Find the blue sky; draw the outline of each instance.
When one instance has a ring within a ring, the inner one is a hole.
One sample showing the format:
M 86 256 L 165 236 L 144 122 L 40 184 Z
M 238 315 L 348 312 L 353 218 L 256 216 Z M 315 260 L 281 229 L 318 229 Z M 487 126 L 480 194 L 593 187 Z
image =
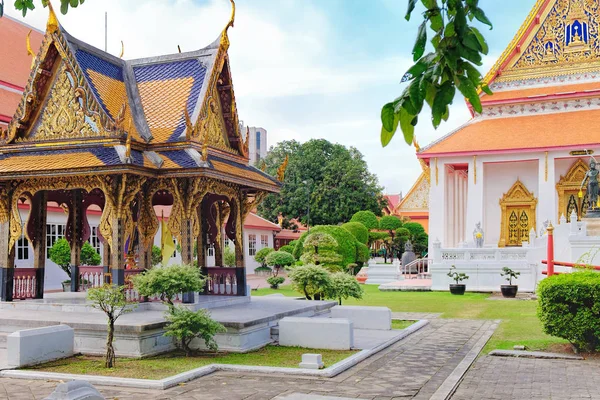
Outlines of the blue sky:
M 420 15 L 415 13 L 411 22 L 404 21 L 407 0 L 236 0 L 237 10 L 235 27 L 230 31 L 231 47 L 231 66 L 240 119 L 251 126 L 261 126 L 268 130 L 270 146 L 281 140 L 295 139 L 301 141 L 319 138 L 357 147 L 364 155 L 372 172 L 377 174 L 387 193 L 407 192 L 421 171 L 413 151 L 398 135 L 385 150 L 379 143 L 380 122 L 379 117 L 381 106 L 401 93 L 400 79 L 411 63 L 411 51 Z M 109 13 L 109 52 L 119 55 L 121 39 L 125 44 L 125 59 L 175 52 L 179 44 L 184 51 L 204 47 L 216 37 L 229 18 L 229 2 L 225 0 L 138 0 L 134 1 L 110 0 L 89 0 L 82 6 L 59 18 L 64 27 L 73 35 L 98 47 L 103 47 L 104 11 Z M 534 0 L 481 0 L 480 4 L 494 24 L 493 31 L 481 28 L 488 39 L 491 51 L 482 69 L 487 71 L 513 37 L 534 4 Z M 422 146 L 452 130 L 468 120 L 469 114 L 462 98 L 457 97 L 451 111 L 451 119 L 435 132 L 426 118 L 422 118 L 415 134 Z M 47 11 L 39 7 L 24 20 L 42 30 L 45 25 Z M 7 4 L 8 15 L 19 17 Z

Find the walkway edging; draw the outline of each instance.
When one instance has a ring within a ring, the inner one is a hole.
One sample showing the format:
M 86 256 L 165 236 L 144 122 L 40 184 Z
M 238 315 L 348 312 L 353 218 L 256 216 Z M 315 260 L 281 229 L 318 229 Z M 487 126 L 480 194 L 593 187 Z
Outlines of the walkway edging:
M 436 391 L 430 398 L 430 400 L 446 400 L 450 399 L 456 390 L 465 374 L 471 366 L 494 333 L 501 321 L 499 320 L 490 321 L 490 324 L 486 329 L 486 330 L 453 371 L 444 381 Z
M 212 364 L 159 380 L 123 378 L 109 376 L 83 375 L 33 371 L 29 370 L 10 370 L 0 371 L 0 377 L 9 378 L 37 380 L 50 380 L 61 381 L 84 380 L 94 385 L 148 389 L 164 390 L 218 371 L 244 372 L 251 373 L 284 374 L 294 376 L 309 376 L 331 378 L 347 370 L 362 361 L 414 333 L 429 324 L 429 320 L 421 320 L 403 330 L 399 335 L 369 350 L 363 350 L 323 370 L 310 370 L 280 367 L 251 366 L 220 364 Z

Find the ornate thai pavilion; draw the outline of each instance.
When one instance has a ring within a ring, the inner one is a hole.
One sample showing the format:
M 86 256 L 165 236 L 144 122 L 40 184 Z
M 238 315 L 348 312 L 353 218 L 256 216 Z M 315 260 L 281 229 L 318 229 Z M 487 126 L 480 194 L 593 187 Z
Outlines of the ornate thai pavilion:
M 51 7 L 42 47 L 34 60 L 30 77 L 15 114 L 6 129 L 0 133 L 0 299 L 6 302 L 13 298 L 15 243 L 24 231 L 34 250 L 36 297 L 42 297 L 46 248 L 46 203 L 52 201 L 62 205 L 69 211 L 65 237 L 70 241 L 73 276 L 77 277 L 81 247 L 91 234 L 85 211 L 92 204 L 102 209 L 99 231 L 110 252 L 110 271 L 105 271 L 114 284 L 124 285 L 127 265 L 142 269 L 150 267 L 151 247 L 159 225 L 153 205 L 172 205 L 169 228 L 180 244 L 183 263 L 193 263 L 196 243 L 198 264 L 207 275 L 206 250 L 209 245 L 215 246 L 216 265 L 221 265 L 222 232 L 235 243 L 236 267 L 228 279 L 235 281 L 238 296 L 246 292 L 242 231 L 243 219 L 267 194 L 279 190 L 279 181 L 249 165 L 248 146 L 240 131 L 229 64 L 227 29 L 233 26 L 235 7 L 229 22 L 215 42 L 198 51 L 125 61 L 71 37 L 59 23 Z M 31 210 L 27 221 L 22 221 L 18 211 L 18 202 L 30 202 Z M 72 279 L 72 286 L 77 286 L 79 279 Z

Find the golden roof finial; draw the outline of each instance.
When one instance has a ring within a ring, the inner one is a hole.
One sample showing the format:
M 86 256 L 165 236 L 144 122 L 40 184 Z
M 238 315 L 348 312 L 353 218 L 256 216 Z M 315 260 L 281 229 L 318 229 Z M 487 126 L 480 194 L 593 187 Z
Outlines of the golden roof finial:
M 47 22 L 47 33 L 53 33 L 57 31 L 59 27 L 58 19 L 57 18 L 53 8 L 50 0 L 48 0 L 47 5 L 49 9 L 49 16 Z
M 27 35 L 26 40 L 27 54 L 32 57 L 31 67 L 32 69 L 35 63 L 35 58 L 36 56 L 31 47 L 30 36 L 32 32 L 32 30 L 31 29 Z
M 119 56 L 119 58 L 123 58 L 124 52 L 124 43 L 125 42 L 121 41 L 121 52 Z
M 281 182 L 283 182 L 285 176 L 285 172 L 288 164 L 289 158 L 289 157 L 287 154 L 284 160 L 280 166 L 277 171 L 277 179 Z
M 230 19 L 224 29 L 222 33 L 220 44 L 226 48 L 228 48 L 230 43 L 228 37 L 227 32 L 229 28 L 234 26 L 235 12 L 235 4 L 234 0 L 230 0 L 232 7 Z
M 194 127 L 193 125 L 189 114 L 187 104 L 184 109 L 184 113 L 186 128 L 186 140 L 189 141 L 194 134 Z
M 421 149 L 416 139 L 416 136 L 413 136 L 413 146 L 414 146 L 417 153 L 420 152 Z
M 126 151 L 125 155 L 128 160 L 131 156 L 131 128 L 132 122 L 131 118 L 129 118 L 128 129 L 127 133 L 126 146 Z

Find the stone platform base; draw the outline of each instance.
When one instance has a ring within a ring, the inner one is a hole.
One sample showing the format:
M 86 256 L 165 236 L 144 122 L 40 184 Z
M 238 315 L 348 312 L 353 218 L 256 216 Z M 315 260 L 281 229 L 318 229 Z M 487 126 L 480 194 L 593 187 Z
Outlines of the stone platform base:
M 586 235 L 589 236 L 600 236 L 600 218 L 596 217 L 590 217 L 592 218 L 585 216 L 587 217 L 582 218 L 582 221 L 586 223 Z
M 271 328 L 277 325 L 279 320 L 287 316 L 311 317 L 326 312 L 337 302 L 296 300 L 278 297 L 266 298 L 253 298 L 247 297 L 244 303 L 227 305 L 227 299 L 222 300 L 223 306 L 210 309 L 211 317 L 228 328 L 226 332 L 215 337 L 221 350 L 233 352 L 246 352 L 260 348 L 272 342 Z M 105 353 L 106 329 L 106 319 L 103 313 L 85 311 L 89 305 L 76 302 L 75 307 L 71 308 L 65 303 L 54 302 L 50 304 L 39 301 L 37 310 L 28 300 L 19 302 L 0 303 L 0 332 L 9 333 L 25 329 L 63 324 L 70 326 L 75 330 L 75 351 L 85 354 L 100 355 Z M 163 335 L 165 326 L 164 311 L 143 309 L 123 315 L 117 322 L 115 329 L 115 348 L 117 356 L 130 357 L 145 357 L 172 350 L 176 347 L 172 339 Z M 203 342 L 196 340 L 191 346 L 203 349 Z M 200 308 L 200 301 L 192 306 Z
M 367 279 L 365 284 L 375 284 L 379 285 L 397 281 L 404 278 L 398 276 L 397 269 L 396 265 L 390 264 L 374 264 L 369 266 L 367 274 Z

